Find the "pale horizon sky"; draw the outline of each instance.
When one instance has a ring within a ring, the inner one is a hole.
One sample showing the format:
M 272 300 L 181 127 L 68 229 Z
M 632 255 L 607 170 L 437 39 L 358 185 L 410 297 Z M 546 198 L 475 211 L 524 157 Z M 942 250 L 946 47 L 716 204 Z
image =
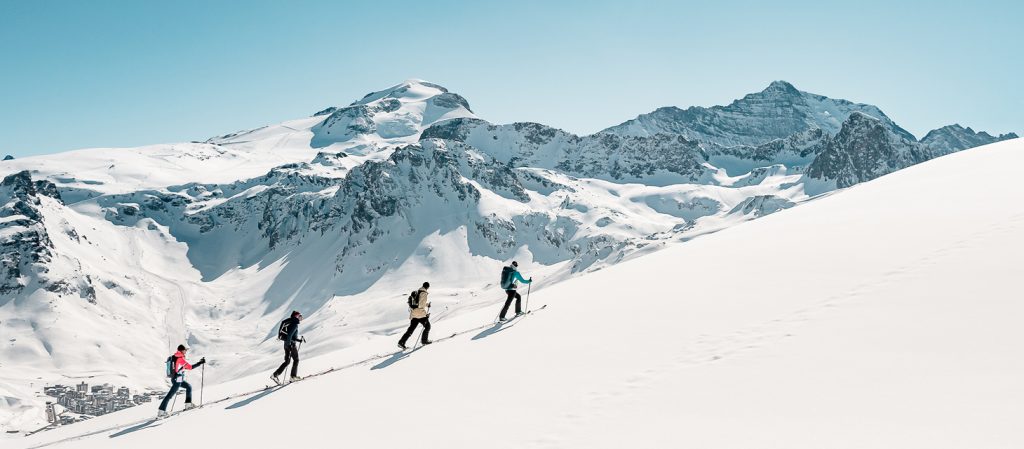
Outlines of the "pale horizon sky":
M 89 147 L 121 147 L 194 140 L 307 116 L 326 107 L 343 105 L 412 77 L 429 80 L 464 96 L 479 116 L 496 124 L 530 120 L 585 135 L 664 106 L 724 105 L 781 78 L 801 90 L 876 106 L 920 139 L 928 130 L 955 123 L 996 134 L 1024 131 L 1024 93 L 1019 80 L 1024 29 L 1019 22 L 1024 5 L 1008 1 L 942 2 L 865 0 L 841 5 L 813 1 L 631 2 L 455 2 L 279 2 L 262 0 L 245 2 L 0 2 L 0 153 L 21 157 Z

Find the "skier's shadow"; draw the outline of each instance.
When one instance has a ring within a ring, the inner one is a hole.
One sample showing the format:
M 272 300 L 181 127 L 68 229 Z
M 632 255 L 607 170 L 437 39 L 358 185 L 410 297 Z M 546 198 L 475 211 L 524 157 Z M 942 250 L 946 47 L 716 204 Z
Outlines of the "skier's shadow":
M 275 387 L 269 388 L 257 394 L 251 396 L 233 404 L 225 408 L 227 410 L 236 409 L 245 406 L 270 394 L 282 388 L 287 384 Z
M 482 331 L 478 334 L 471 338 L 471 340 L 477 340 L 482 339 L 497 333 L 503 330 L 510 328 L 515 323 L 501 322 L 497 322 L 493 326 Z
M 157 419 L 151 419 L 151 420 L 144 422 L 128 428 L 123 429 L 115 433 L 110 435 L 109 438 L 114 438 L 118 437 L 141 430 L 150 427 L 156 427 Z
M 407 357 L 413 353 L 419 350 L 423 346 L 419 346 L 408 352 L 402 351 L 396 352 L 388 358 L 373 366 L 370 370 L 376 370 L 386 368 L 399 361 Z

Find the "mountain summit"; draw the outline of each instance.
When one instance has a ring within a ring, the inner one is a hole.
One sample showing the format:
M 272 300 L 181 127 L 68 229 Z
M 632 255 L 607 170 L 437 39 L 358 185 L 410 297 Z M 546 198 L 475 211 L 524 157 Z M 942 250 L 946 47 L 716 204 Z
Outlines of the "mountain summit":
M 934 150 L 939 155 L 944 155 L 974 147 L 988 144 L 1004 140 L 1013 139 L 1019 137 L 1014 133 L 1001 134 L 997 136 L 993 136 L 984 131 L 978 132 L 969 127 L 965 128 L 958 124 L 952 124 L 931 131 L 920 141 Z
M 629 136 L 648 136 L 660 133 L 680 134 L 690 139 L 727 147 L 738 145 L 758 145 L 817 128 L 834 135 L 840 130 L 842 123 L 853 112 L 860 112 L 881 120 L 893 132 L 910 140 L 916 140 L 913 135 L 898 126 L 877 107 L 800 91 L 786 81 L 774 81 L 762 91 L 750 94 L 725 106 L 679 108 L 675 107 L 664 107 L 604 130 L 601 132 Z
M 462 96 L 450 92 L 442 86 L 418 80 L 411 80 L 382 91 L 372 93 L 346 107 L 329 109 L 321 112 L 330 111 L 329 115 L 319 124 L 312 128 L 313 134 L 312 147 L 325 147 L 338 142 L 348 141 L 367 136 L 375 136 L 385 140 L 414 137 L 434 123 L 453 118 L 474 117 L 468 102 Z

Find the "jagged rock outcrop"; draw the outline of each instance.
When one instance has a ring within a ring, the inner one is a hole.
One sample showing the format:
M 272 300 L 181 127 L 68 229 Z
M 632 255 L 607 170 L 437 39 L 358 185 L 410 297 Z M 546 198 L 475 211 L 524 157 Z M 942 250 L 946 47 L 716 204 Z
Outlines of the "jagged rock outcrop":
M 743 215 L 751 215 L 755 217 L 759 217 L 771 214 L 781 210 L 796 206 L 795 202 L 773 195 L 758 195 L 745 200 L 733 208 L 729 213 L 737 213 Z
M 993 136 L 983 131 L 977 132 L 969 127 L 965 128 L 958 124 L 952 124 L 930 131 L 920 142 L 931 150 L 935 156 L 945 155 L 974 147 L 1019 137 L 1014 133 L 1009 133 Z
M 454 119 L 432 126 L 423 132 L 420 139 L 440 139 L 465 143 L 480 152 L 518 167 L 537 167 L 556 170 L 575 176 L 624 181 L 636 181 L 667 174 L 674 175 L 677 182 L 700 182 L 708 176 L 710 170 L 704 165 L 709 155 L 696 143 L 678 135 L 660 134 L 648 137 L 622 136 L 602 133 L 581 137 L 558 129 L 535 123 L 516 123 L 509 125 L 494 125 L 479 119 Z
M 762 92 L 750 94 L 725 106 L 679 108 L 675 107 L 664 107 L 601 131 L 621 135 L 648 136 L 660 133 L 680 134 L 692 140 L 728 147 L 739 145 L 755 146 L 817 128 L 834 135 L 838 132 L 843 121 L 853 112 L 860 112 L 879 119 L 890 131 L 908 140 L 915 140 L 914 136 L 897 125 L 875 106 L 855 103 L 800 91 L 786 81 L 774 81 Z
M 891 132 L 883 122 L 865 114 L 853 113 L 844 123 L 839 133 L 827 142 L 824 149 L 807 169 L 807 175 L 812 178 L 835 181 L 838 188 L 843 188 L 874 179 L 897 170 L 931 159 L 933 155 L 927 147 Z
M 342 159 L 349 156 L 344 152 L 332 153 L 320 152 L 311 162 L 311 164 L 317 164 L 327 166 L 337 166 L 341 165 Z
M 0 296 L 6 297 L 21 292 L 37 273 L 47 272 L 46 263 L 52 259 L 53 244 L 43 224 L 44 217 L 40 209 L 43 196 L 60 202 L 60 196 L 54 184 L 44 180 L 33 181 L 28 171 L 23 171 L 5 177 L 0 184 L 0 202 L 4 203 L 0 211 Z M 45 287 L 52 289 L 62 289 L 61 280 L 50 282 L 43 282 Z M 0 301 L 1 305 L 7 301 Z
M 740 175 L 749 171 L 752 176 L 747 176 L 747 183 L 756 178 L 756 173 L 768 167 L 784 167 L 785 171 L 800 172 L 822 152 L 825 144 L 831 136 L 820 128 L 813 128 L 792 135 L 784 139 L 778 139 L 755 146 L 741 145 L 725 147 L 715 144 L 700 144 L 708 151 L 710 164 L 724 169 L 734 175 Z

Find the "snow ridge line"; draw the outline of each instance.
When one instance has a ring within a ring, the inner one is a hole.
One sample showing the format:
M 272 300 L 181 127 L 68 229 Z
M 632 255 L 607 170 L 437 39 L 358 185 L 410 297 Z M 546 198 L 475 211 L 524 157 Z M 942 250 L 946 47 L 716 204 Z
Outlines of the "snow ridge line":
M 36 449 L 73 441 L 99 434 L 120 430 L 155 420 L 155 418 L 146 418 L 97 430 L 34 446 L 30 446 L 29 449 Z M 302 380 L 322 376 L 334 372 L 353 368 L 393 356 L 401 351 L 396 351 L 387 353 L 375 355 L 365 359 L 305 376 Z M 197 406 L 193 410 L 197 410 L 207 406 L 260 393 L 274 387 L 264 387 L 232 395 Z M 497 323 L 491 322 L 476 327 L 456 332 L 448 336 L 434 341 L 438 343 L 462 335 L 493 326 Z M 540 307 L 526 312 L 528 314 L 546 308 L 547 303 Z M 448 307 L 439 314 L 439 318 L 448 311 Z M 180 411 L 174 414 L 179 414 L 185 411 Z

